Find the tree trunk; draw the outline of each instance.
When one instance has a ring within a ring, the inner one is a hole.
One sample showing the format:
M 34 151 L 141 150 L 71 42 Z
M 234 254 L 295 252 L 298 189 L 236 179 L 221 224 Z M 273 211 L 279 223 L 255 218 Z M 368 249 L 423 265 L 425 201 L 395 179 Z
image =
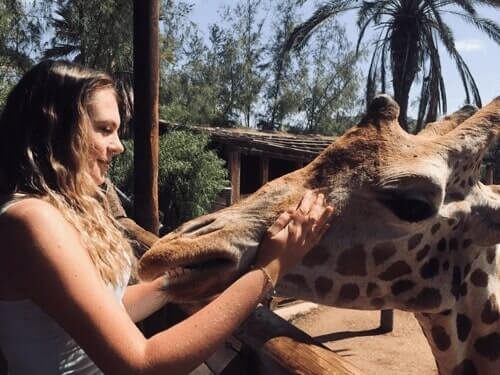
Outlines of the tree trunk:
M 396 101 L 400 107 L 399 122 L 402 128 L 408 131 L 407 110 L 408 112 L 409 94 L 410 90 L 417 71 L 418 65 L 417 57 L 414 52 L 417 50 L 417 25 L 408 17 L 400 17 L 395 21 L 391 41 L 391 58 L 393 81 L 394 96 Z

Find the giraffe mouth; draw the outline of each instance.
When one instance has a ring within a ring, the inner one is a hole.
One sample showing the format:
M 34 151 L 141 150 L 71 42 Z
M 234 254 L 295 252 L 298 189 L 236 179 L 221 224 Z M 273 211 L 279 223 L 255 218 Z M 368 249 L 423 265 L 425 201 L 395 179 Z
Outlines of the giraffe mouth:
M 228 258 L 217 257 L 203 260 L 197 260 L 188 264 L 179 265 L 163 270 L 162 274 L 157 276 L 163 275 L 165 279 L 165 289 L 176 287 L 190 283 L 196 283 L 197 281 L 205 283 L 213 279 L 219 278 L 222 275 L 226 275 L 232 271 L 236 272 L 236 261 Z

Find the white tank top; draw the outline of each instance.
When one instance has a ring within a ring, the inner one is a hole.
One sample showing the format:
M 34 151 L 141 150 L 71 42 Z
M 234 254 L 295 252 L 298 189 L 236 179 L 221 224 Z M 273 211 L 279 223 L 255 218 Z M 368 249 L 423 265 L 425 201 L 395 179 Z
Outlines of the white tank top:
M 27 300 L 5 301 L 0 300 L 0 347 L 7 361 L 8 375 L 92 375 L 103 374 L 100 370 L 72 338 L 49 316 L 32 301 Z M 113 290 L 117 299 L 121 302 L 126 286 Z M 0 206 L 0 215 L 4 213 L 14 203 L 10 202 Z M 127 281 L 130 275 L 126 275 Z

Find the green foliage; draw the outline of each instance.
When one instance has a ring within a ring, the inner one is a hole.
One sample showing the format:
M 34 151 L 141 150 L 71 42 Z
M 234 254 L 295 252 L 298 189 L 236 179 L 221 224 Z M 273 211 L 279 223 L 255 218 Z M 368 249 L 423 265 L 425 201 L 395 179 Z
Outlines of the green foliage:
M 227 171 L 224 167 L 224 161 L 218 158 L 214 152 L 207 150 L 208 136 L 193 134 L 189 132 L 175 131 L 161 138 L 160 143 L 159 174 L 160 207 L 165 215 L 165 226 L 171 228 L 178 226 L 179 224 L 192 218 L 206 213 L 213 203 L 216 194 L 228 185 L 227 176 Z
M 481 106 L 479 91 L 465 62 L 457 51 L 452 31 L 443 16 L 449 14 L 455 15 L 483 32 L 496 42 L 500 44 L 500 28 L 496 22 L 480 17 L 476 10 L 477 5 L 495 6 L 495 2 L 490 0 L 430 1 L 401 0 L 365 1 L 351 0 L 331 0 L 321 4 L 310 18 L 295 28 L 286 44 L 287 51 L 293 48 L 300 49 L 320 24 L 335 17 L 340 13 L 349 10 L 356 9 L 358 13 L 357 24 L 360 30 L 358 41 L 358 47 L 364 37 L 366 30 L 370 27 L 375 29 L 379 37 L 373 48 L 371 62 L 367 79 L 366 102 L 370 102 L 377 91 L 386 92 L 387 81 L 392 81 L 394 96 L 400 107 L 399 123 L 408 130 L 407 114 L 410 90 L 415 80 L 420 76 L 422 80 L 417 130 L 426 122 L 435 120 L 440 107 L 442 113 L 447 113 L 445 87 L 441 71 L 441 61 L 438 40 L 455 62 L 463 84 L 467 104 L 473 99 L 477 105 Z
M 216 194 L 228 185 L 227 178 L 228 174 L 223 162 L 214 152 L 207 149 L 208 137 L 204 135 L 200 135 L 185 131 L 174 131 L 164 135 L 160 138 L 159 171 L 159 201 L 160 209 L 164 214 L 164 224 L 167 229 L 172 229 L 192 218 L 207 213 L 214 201 Z M 128 194 L 132 195 L 133 185 L 132 173 L 133 165 L 133 145 L 129 142 L 125 142 L 126 151 L 115 159 L 109 176 L 119 188 Z
M 51 19 L 54 30 L 54 35 L 51 41 L 51 47 L 45 50 L 44 56 L 48 58 L 63 58 L 70 59 L 86 66 L 110 72 L 132 72 L 133 30 L 133 0 L 56 0 L 55 16 Z
M 0 2 L 0 108 L 2 108 L 9 91 L 25 71 L 29 69 L 33 63 L 33 59 L 38 55 L 41 49 L 41 37 L 46 27 L 46 21 L 52 1 L 43 2 L 12 0 L 6 1 L 4 0 Z
M 133 166 L 134 162 L 133 158 L 134 154 L 134 146 L 133 141 L 129 140 L 123 140 L 122 143 L 124 147 L 124 152 L 121 154 L 113 158 L 111 168 L 109 172 L 109 177 L 118 188 L 128 196 L 131 197 L 133 196 L 133 186 L 134 182 L 133 177 Z

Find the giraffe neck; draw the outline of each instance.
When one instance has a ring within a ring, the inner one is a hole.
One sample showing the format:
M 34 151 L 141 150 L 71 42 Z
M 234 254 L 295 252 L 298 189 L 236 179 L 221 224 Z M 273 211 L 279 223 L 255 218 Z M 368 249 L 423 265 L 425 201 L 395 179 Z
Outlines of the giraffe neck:
M 497 271 L 500 263 L 495 260 L 497 251 L 493 248 L 481 253 L 472 263 L 469 271 L 464 277 L 458 290 L 457 301 L 451 308 L 434 314 L 419 313 L 415 314 L 430 345 L 440 373 L 445 374 L 487 374 L 500 373 L 500 324 L 499 313 L 500 283 Z
M 499 317 L 500 285 L 499 275 L 500 261 L 496 248 L 476 248 L 472 246 L 463 246 L 462 239 L 456 244 L 448 238 L 446 245 L 441 244 L 441 235 L 433 242 L 421 240 L 427 236 L 405 240 L 408 245 L 403 252 L 401 244 L 378 243 L 369 247 L 356 246 L 340 251 L 332 257 L 326 249 L 316 248 L 305 258 L 300 266 L 284 277 L 280 290 L 284 294 L 333 306 L 362 309 L 389 309 L 394 308 L 414 312 L 431 347 L 441 374 L 487 374 L 500 373 L 500 321 Z M 367 273 L 360 264 L 364 262 L 379 263 L 374 274 Z M 345 274 L 331 273 L 339 263 L 344 262 L 341 268 Z

